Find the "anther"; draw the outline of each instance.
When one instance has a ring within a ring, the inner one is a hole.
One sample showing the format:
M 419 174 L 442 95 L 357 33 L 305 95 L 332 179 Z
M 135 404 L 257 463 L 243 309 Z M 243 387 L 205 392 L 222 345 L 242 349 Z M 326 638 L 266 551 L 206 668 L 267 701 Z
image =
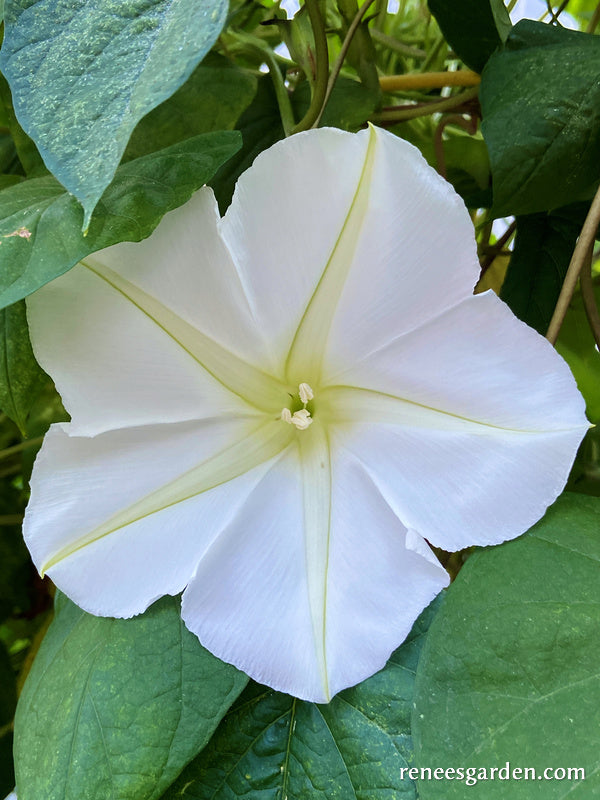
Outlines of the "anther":
M 299 430 L 306 430 L 313 421 L 311 417 L 310 412 L 306 409 L 302 409 L 295 412 L 292 416 L 291 423 L 295 425 Z
M 297 411 L 292 415 L 290 410 L 287 408 L 283 408 L 281 414 L 281 420 L 289 424 L 293 424 L 298 430 L 304 430 L 308 428 L 313 421 L 309 411 L 306 409 L 301 409 Z
M 314 394 L 312 389 L 309 384 L 305 383 L 300 383 L 299 388 L 299 396 L 302 403 L 306 406 L 307 403 L 314 398 Z
M 308 402 L 314 398 L 314 394 L 312 389 L 308 383 L 300 383 L 298 390 L 298 395 L 303 407 L 292 414 L 291 409 L 287 408 L 283 408 L 281 412 L 280 419 L 288 424 L 292 424 L 299 430 L 306 430 L 312 424 L 313 420 L 311 416 L 311 412 L 306 407 Z

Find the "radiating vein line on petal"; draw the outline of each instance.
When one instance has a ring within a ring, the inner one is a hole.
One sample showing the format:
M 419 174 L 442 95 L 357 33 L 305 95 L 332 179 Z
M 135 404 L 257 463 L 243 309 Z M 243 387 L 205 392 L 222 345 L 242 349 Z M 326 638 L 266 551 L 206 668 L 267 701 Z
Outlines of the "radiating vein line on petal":
M 321 424 L 316 424 L 298 436 L 302 469 L 306 563 L 309 601 L 317 660 L 319 664 L 325 697 L 330 698 L 329 681 L 327 663 L 327 596 L 331 526 L 332 479 L 330 450 L 326 430 Z
M 113 515 L 101 525 L 74 540 L 54 554 L 40 569 L 42 576 L 55 565 L 87 546 L 143 518 L 203 493 L 238 477 L 282 452 L 290 443 L 293 433 L 287 426 L 281 425 L 279 421 L 269 421 L 252 430 L 248 435 L 217 453 L 163 486 Z
M 79 263 L 118 292 L 150 319 L 178 344 L 205 370 L 226 388 L 254 407 L 272 413 L 281 409 L 282 401 L 287 398 L 286 387 L 280 381 L 246 362 L 184 320 L 155 298 L 108 267 L 97 262 L 92 263 L 88 260 Z
M 565 428 L 530 428 L 524 429 L 501 426 L 485 420 L 470 418 L 441 409 L 429 406 L 410 399 L 355 386 L 337 385 L 321 390 L 319 398 L 323 408 L 322 412 L 329 423 L 345 423 L 392 424 L 441 430 L 471 432 L 480 434 L 507 433 L 530 435 L 545 433 L 557 433 L 562 431 L 579 430 L 581 425 Z
M 363 166 L 353 199 L 342 227 L 318 282 L 304 312 L 294 336 L 286 362 L 286 376 L 290 378 L 297 376 L 305 376 L 303 379 L 319 382 L 321 377 L 321 367 L 334 314 L 352 263 L 354 251 L 359 238 L 368 203 L 371 176 L 375 157 L 376 143 L 376 134 L 371 126 Z

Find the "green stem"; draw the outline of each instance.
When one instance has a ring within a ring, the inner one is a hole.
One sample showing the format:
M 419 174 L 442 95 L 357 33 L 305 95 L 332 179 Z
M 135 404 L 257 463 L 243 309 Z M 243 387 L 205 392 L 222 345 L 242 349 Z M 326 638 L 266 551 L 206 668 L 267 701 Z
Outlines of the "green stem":
M 501 254 L 502 251 L 514 235 L 516 228 L 516 223 L 514 220 L 501 237 L 497 241 L 494 245 L 489 246 L 489 235 L 488 238 L 488 246 L 484 247 L 480 261 L 481 270 L 480 277 L 481 278 L 492 264 L 497 256 Z M 491 223 L 490 225 L 490 232 L 491 230 Z
M 19 514 L 15 514 L 11 515 L 0 515 L 0 526 L 5 526 L 20 525 L 23 520 L 23 515 Z
M 0 461 L 12 455 L 20 452 L 30 447 L 40 444 L 43 440 L 43 436 L 25 440 L 18 444 L 0 451 Z
M 258 52 L 268 66 L 270 76 L 273 83 L 283 128 L 286 136 L 290 135 L 295 123 L 293 112 L 289 95 L 276 55 L 270 47 L 259 39 L 241 31 L 230 32 L 231 37 L 238 42 L 241 49 L 250 49 Z M 231 52 L 235 48 L 230 47 Z
M 389 49 L 399 53 L 404 56 L 416 59 L 421 59 L 426 58 L 427 53 L 423 50 L 403 43 L 393 37 L 386 34 L 375 28 L 371 30 L 371 37 Z
M 319 115 L 315 121 L 313 127 L 317 127 L 328 102 L 342 67 L 353 38 L 361 22 L 364 15 L 374 0 L 365 0 L 364 4 L 360 7 L 351 23 L 338 55 L 332 69 L 329 79 L 323 104 Z
M 372 39 L 373 37 L 373 30 L 381 28 L 385 24 L 385 20 L 387 15 L 387 4 L 386 0 L 377 0 L 376 7 L 374 12 L 375 20 L 374 26 L 371 30 Z
M 22 464 L 16 463 L 4 469 L 0 469 L 0 480 L 10 477 L 14 476 L 22 472 Z
M 478 87 L 474 87 L 466 91 L 448 98 L 442 100 L 408 108 L 385 110 L 379 113 L 372 115 L 371 120 L 376 123 L 384 123 L 391 124 L 430 115 L 434 113 L 445 112 L 452 110 L 477 97 L 478 93 Z
M 429 51 L 426 58 L 421 67 L 421 72 L 427 72 L 432 63 L 434 62 L 438 55 L 440 50 L 445 43 L 444 36 L 440 33 L 435 42 L 433 46 Z
M 600 222 L 600 187 L 596 192 L 573 253 L 553 315 L 545 337 L 554 345 L 556 342 L 574 292 L 582 269 L 586 263 Z
M 548 7 L 550 15 L 551 15 L 550 24 L 553 24 L 557 22 L 560 15 L 565 9 L 569 2 L 569 0 L 563 0 L 555 13 L 550 2 L 547 1 Z
M 286 136 L 290 135 L 295 123 L 291 102 L 285 82 L 274 53 L 269 47 L 261 48 L 264 55 L 274 87 L 282 124 Z
M 316 71 L 314 88 L 309 108 L 303 119 L 292 129 L 290 133 L 297 133 L 316 126 L 325 106 L 329 72 L 329 58 L 326 34 L 324 23 L 317 0 L 304 0 L 308 11 L 315 42 L 315 51 Z
M 338 0 L 338 8 L 347 28 L 343 43 L 348 42 L 346 49 L 349 54 L 349 62 L 357 69 L 361 82 L 379 98 L 380 94 L 379 81 L 376 64 L 376 52 L 367 26 L 360 24 L 368 7 L 372 5 L 372 0 L 359 9 L 357 0 Z
M 597 26 L 600 21 L 600 1 L 596 7 L 593 13 L 589 23 L 585 31 L 590 34 L 594 33 Z
M 580 288 L 584 307 L 590 328 L 594 337 L 597 347 L 600 348 L 600 314 L 596 303 L 592 278 L 593 252 L 593 242 L 589 249 L 587 263 L 584 263 L 580 276 Z

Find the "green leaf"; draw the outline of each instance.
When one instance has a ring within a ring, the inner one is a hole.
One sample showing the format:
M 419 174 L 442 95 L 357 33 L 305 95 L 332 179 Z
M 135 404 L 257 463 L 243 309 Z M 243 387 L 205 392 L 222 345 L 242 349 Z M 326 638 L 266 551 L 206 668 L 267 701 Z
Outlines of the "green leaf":
M 15 675 L 5 645 L 0 641 L 0 795 L 4 796 L 12 790 L 15 784 L 12 751 L 13 736 L 10 726 L 16 706 L 16 692 Z
M 4 121 L 4 125 L 9 129 L 12 154 L 11 163 L 18 155 L 18 161 L 25 174 L 35 178 L 48 173 L 37 147 L 30 137 L 24 132 L 15 115 L 10 88 L 4 75 L 0 74 L 0 108 Z M 9 171 L 5 162 L 2 171 Z M 14 168 L 18 169 L 18 165 Z
M 418 668 L 413 725 L 416 764 L 420 767 L 486 768 L 488 779 L 467 787 L 464 780 L 422 780 L 419 785 L 420 800 L 505 800 L 509 795 L 512 800 L 586 800 L 600 796 L 600 751 L 597 744 L 600 721 L 600 677 L 598 653 L 600 630 L 599 568 L 600 564 L 600 499 L 566 493 L 551 507 L 544 518 L 527 535 L 503 545 L 478 551 L 468 561 L 449 590 L 444 605 L 431 626 Z M 489 769 L 505 767 L 507 761 L 511 768 L 533 768 L 538 776 L 547 768 L 585 768 L 586 780 L 491 780 Z
M 461 134 L 455 135 L 449 134 L 447 139 L 443 143 L 446 167 L 446 177 L 463 199 L 468 208 L 478 208 L 487 207 L 491 202 L 490 179 L 490 168 L 486 145 L 482 139 Z M 430 152 L 432 156 L 427 155 L 428 161 L 435 168 L 437 164 L 437 159 L 432 145 Z
M 15 724 L 15 763 L 19 800 L 103 800 L 153 800 L 161 795 L 189 760 L 207 743 L 218 723 L 248 681 L 245 675 L 206 652 L 181 621 L 179 598 L 165 597 L 141 616 L 126 621 L 90 616 L 62 597 L 57 604 L 57 614 L 41 646 L 19 700 Z
M 513 26 L 506 6 L 503 0 L 490 0 L 490 5 L 496 28 L 502 42 L 505 42 Z
M 202 133 L 233 129 L 242 113 L 252 101 L 256 92 L 257 80 L 250 72 L 238 68 L 224 58 L 209 56 L 192 74 L 177 92 L 143 118 L 135 128 L 125 152 L 125 159 L 130 160 L 172 145 L 180 141 Z
M 354 132 L 363 126 L 375 109 L 379 99 L 378 95 L 365 85 L 354 80 L 341 77 L 336 82 L 324 112 L 321 122 L 322 126 L 331 126 Z M 302 119 L 309 107 L 311 96 L 308 82 L 303 82 L 295 91 L 293 97 L 293 104 L 297 119 Z
M 5 413 L 17 424 L 24 436 L 26 432 L 26 421 L 30 410 L 47 377 L 35 359 L 30 342 L 24 300 L 0 310 L 0 409 Z
M 15 302 L 69 269 L 88 254 L 121 241 L 138 241 L 149 236 L 164 214 L 187 201 L 192 194 L 212 177 L 217 169 L 240 148 L 239 133 L 228 131 L 197 136 L 159 152 L 121 165 L 99 204 L 86 237 L 81 233 L 82 211 L 76 200 L 51 176 L 29 180 L 0 192 L 0 308 Z
M 0 640 L 0 728 L 12 721 L 15 711 L 17 701 L 15 677 L 9 656 L 3 643 Z
M 269 147 L 284 136 L 279 109 L 272 80 L 269 76 L 263 76 L 258 81 L 256 94 L 253 101 L 241 117 L 236 128 L 243 136 L 243 145 L 237 154 L 226 163 L 216 174 L 210 183 L 218 200 L 221 213 L 225 212 L 230 203 L 237 179 L 252 163 L 258 154 Z
M 14 775 L 14 770 L 12 754 L 13 740 L 13 735 L 11 730 L 7 730 L 4 734 L 0 734 L 0 793 L 3 797 L 10 793 L 15 784 Z
M 251 682 L 227 715 L 207 747 L 187 768 L 165 794 L 163 800 L 222 800 L 239 797 L 267 800 L 328 800 L 352 798 L 359 800 L 411 800 L 416 797 L 414 784 L 402 771 L 412 759 L 410 720 L 416 667 L 428 627 L 440 601 L 435 601 L 422 614 L 405 643 L 394 653 L 383 670 L 361 684 L 338 695 L 327 706 L 304 702 Z
M 465 64 L 477 72 L 481 72 L 489 57 L 502 42 L 498 26 L 499 24 L 504 38 L 510 21 L 506 8 L 495 0 L 428 0 L 429 7 L 447 41 Z
M 594 36 L 523 19 L 512 31 L 503 50 L 490 58 L 483 72 L 480 95 L 483 118 L 482 131 L 489 151 L 492 170 L 495 216 L 522 215 L 551 210 L 591 197 L 600 175 L 600 38 Z
M 518 217 L 515 244 L 500 296 L 511 308 L 514 314 L 540 333 L 545 335 L 560 293 L 571 257 L 588 209 L 587 205 L 579 204 L 552 212 Z
M 12 89 L 17 117 L 25 130 L 36 143 L 48 168 L 83 205 L 85 210 L 84 227 L 88 226 L 92 211 L 114 175 L 130 135 L 139 120 L 174 92 L 187 78 L 215 41 L 224 23 L 228 5 L 227 0 L 130 0 L 125 4 L 117 0 L 78 0 L 74 3 L 57 4 L 56 0 L 11 0 L 6 4 L 4 40 L 0 57 L 0 67 Z
M 590 327 L 580 294 L 576 293 L 571 302 L 563 323 L 556 346 L 558 351 L 568 363 L 586 402 L 586 413 L 590 422 L 596 424 L 600 423 L 600 354 Z M 595 287 L 596 304 L 600 308 L 600 287 Z
M 20 492 L 4 480 L 0 485 L 0 516 L 15 518 L 15 524 L 0 524 L 0 623 L 15 613 L 21 615 L 29 609 L 30 603 L 29 593 L 31 581 L 32 569 L 31 561 L 21 533 L 20 517 L 23 512 L 25 503 Z
M 486 146 L 482 138 L 478 136 L 467 135 L 463 130 L 458 130 L 452 126 L 447 126 L 444 131 L 443 148 L 444 164 L 440 164 L 440 155 L 433 142 L 432 129 L 416 127 L 409 123 L 402 123 L 392 128 L 396 134 L 417 147 L 433 169 L 438 170 L 444 165 L 447 179 L 461 196 L 468 208 L 478 209 L 490 207 L 492 201 L 490 165 Z

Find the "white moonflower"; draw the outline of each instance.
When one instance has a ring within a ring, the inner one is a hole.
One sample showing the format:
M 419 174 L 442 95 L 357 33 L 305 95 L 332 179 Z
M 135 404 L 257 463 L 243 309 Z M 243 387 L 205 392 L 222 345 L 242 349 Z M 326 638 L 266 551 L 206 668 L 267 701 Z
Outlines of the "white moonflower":
M 497 543 L 520 534 L 538 520 L 562 489 L 586 425 L 583 400 L 566 365 L 545 340 L 514 317 L 493 293 L 471 296 L 479 272 L 471 222 L 462 201 L 410 144 L 372 127 L 355 135 L 326 128 L 293 136 L 265 151 L 239 180 L 231 207 L 220 220 L 211 189 L 202 189 L 185 206 L 167 215 L 150 238 L 139 244 L 121 244 L 96 254 L 35 294 L 28 303 L 33 345 L 41 364 L 54 378 L 73 421 L 51 427 L 35 466 L 24 532 L 36 565 L 81 607 L 94 614 L 127 617 L 140 613 L 161 595 L 183 592 L 182 616 L 208 650 L 276 689 L 320 703 L 378 670 L 408 633 L 416 617 L 449 580 L 425 541 L 448 550 Z

